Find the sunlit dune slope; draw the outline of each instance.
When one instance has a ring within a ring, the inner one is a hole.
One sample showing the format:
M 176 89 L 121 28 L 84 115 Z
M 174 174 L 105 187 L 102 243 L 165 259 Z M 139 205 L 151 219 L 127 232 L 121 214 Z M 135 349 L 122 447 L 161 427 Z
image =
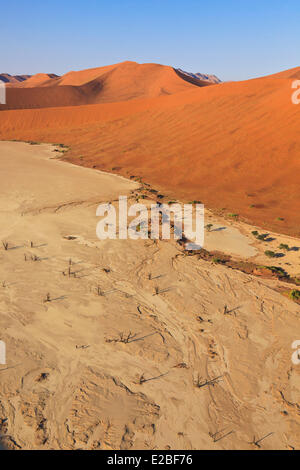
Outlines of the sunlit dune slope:
M 132 100 L 138 98 L 154 97 L 162 95 L 167 95 L 176 93 L 199 86 L 209 86 L 208 82 L 182 76 L 171 67 L 157 64 L 140 64 L 133 62 L 126 62 L 119 64 L 76 72 L 71 72 L 61 77 L 45 74 L 37 74 L 24 82 L 7 89 L 7 105 L 2 109 L 21 109 L 79 105 Z
M 293 78 L 288 78 L 268 77 L 242 82 L 225 83 L 200 89 L 183 81 L 188 90 L 172 94 L 115 103 L 65 108 L 10 111 L 0 112 L 0 139 L 21 139 L 50 142 L 60 142 L 70 145 L 71 149 L 66 158 L 82 165 L 117 171 L 123 174 L 140 176 L 171 197 L 183 197 L 189 200 L 200 200 L 212 208 L 223 209 L 224 214 L 240 214 L 256 224 L 283 232 L 300 234 L 300 187 L 299 183 L 300 165 L 300 106 L 293 105 L 291 99 Z M 125 89 L 120 88 L 118 99 L 125 94 Z M 152 80 L 158 90 L 160 82 Z

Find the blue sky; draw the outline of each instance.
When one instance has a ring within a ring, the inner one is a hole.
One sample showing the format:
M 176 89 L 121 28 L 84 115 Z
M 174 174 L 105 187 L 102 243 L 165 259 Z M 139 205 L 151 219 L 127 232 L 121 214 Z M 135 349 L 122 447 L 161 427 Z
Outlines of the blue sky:
M 62 74 L 68 71 L 100 66 L 128 60 L 140 62 L 155 62 L 182 68 L 192 72 L 214 73 L 224 80 L 240 80 L 268 74 L 300 65 L 300 0 L 216 0 L 212 2 L 197 0 L 93 0 L 54 0 L 34 1 L 14 0 L 0 4 L 0 73 L 23 74 L 33 74 L 39 72 L 51 72 Z

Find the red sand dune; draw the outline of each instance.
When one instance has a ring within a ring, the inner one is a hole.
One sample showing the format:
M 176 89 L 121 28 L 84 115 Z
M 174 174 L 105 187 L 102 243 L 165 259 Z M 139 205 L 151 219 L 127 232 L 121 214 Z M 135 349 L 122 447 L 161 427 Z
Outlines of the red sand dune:
M 40 86 L 45 84 L 49 85 L 52 80 L 60 78 L 55 74 L 51 74 L 39 73 L 38 74 L 31 76 L 25 81 L 20 82 L 15 86 L 22 88 L 31 88 Z
M 76 106 L 80 105 L 132 100 L 138 98 L 152 97 L 177 93 L 191 88 L 195 85 L 200 86 L 212 85 L 209 82 L 187 77 L 170 67 L 157 64 L 138 64 L 134 62 L 125 62 L 120 64 L 76 72 L 70 72 L 61 77 L 51 74 L 38 74 L 21 83 L 7 89 L 7 105 L 1 109 L 17 109 L 40 108 L 63 106 Z
M 108 67 L 101 77 L 106 76 L 108 84 L 104 94 L 106 100 L 116 102 L 68 107 L 4 111 L 0 113 L 0 139 L 17 139 L 64 143 L 72 147 L 66 158 L 79 164 L 109 170 L 118 167 L 117 171 L 125 175 L 141 176 L 170 197 L 181 197 L 187 200 L 201 200 L 210 207 L 224 210 L 225 214 L 234 212 L 259 225 L 287 233 L 300 235 L 300 186 L 299 182 L 300 166 L 300 106 L 293 105 L 291 99 L 291 84 L 300 69 L 296 69 L 272 76 L 241 82 L 233 82 L 200 88 L 182 80 L 170 67 L 162 68 L 153 64 L 142 65 L 140 70 L 148 71 L 144 78 L 137 65 L 125 63 L 120 66 L 127 74 L 118 74 L 115 66 Z M 95 70 L 86 72 L 73 72 L 62 78 L 64 84 L 90 84 L 97 74 Z M 56 86 L 55 90 L 67 88 Z

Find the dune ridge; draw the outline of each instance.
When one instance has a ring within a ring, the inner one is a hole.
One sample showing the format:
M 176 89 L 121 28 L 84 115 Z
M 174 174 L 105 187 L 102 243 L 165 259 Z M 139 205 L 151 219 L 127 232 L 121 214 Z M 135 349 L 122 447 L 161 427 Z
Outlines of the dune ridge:
M 183 74 L 191 77 L 197 79 L 206 81 L 212 83 L 220 83 L 222 82 L 216 75 L 212 74 L 195 73 L 191 73 L 181 69 L 176 69 Z
M 59 78 L 59 76 L 55 74 L 51 73 L 47 74 L 48 73 L 40 73 L 30 76 L 28 76 L 28 79 L 17 84 L 16 86 L 22 88 L 30 88 L 39 86 L 43 85 L 48 86 L 51 82 L 52 81 Z
M 185 76 L 171 67 L 157 64 L 139 64 L 132 61 L 119 64 L 75 72 L 70 72 L 60 77 L 53 74 L 37 74 L 25 81 L 9 88 L 7 92 L 7 105 L 1 109 L 46 108 L 50 107 L 73 106 L 111 102 L 127 101 L 139 98 L 146 98 L 174 94 L 198 86 L 209 86 L 210 82 L 191 77 Z

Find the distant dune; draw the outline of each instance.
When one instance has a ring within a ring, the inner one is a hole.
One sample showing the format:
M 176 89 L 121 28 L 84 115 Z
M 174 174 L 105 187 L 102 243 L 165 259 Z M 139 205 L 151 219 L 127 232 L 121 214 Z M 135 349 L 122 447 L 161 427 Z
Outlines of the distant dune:
M 20 87 L 8 90 L 8 107 L 15 105 L 9 91 L 28 92 L 27 102 L 14 102 L 16 106 L 37 106 L 61 106 L 50 109 L 28 109 L 1 112 L 0 139 L 17 139 L 64 143 L 72 147 L 66 158 L 81 165 L 119 172 L 127 176 L 140 176 L 172 197 L 181 197 L 190 200 L 201 200 L 210 207 L 243 216 L 252 223 L 282 232 L 300 235 L 300 189 L 299 180 L 300 160 L 300 107 L 291 103 L 291 83 L 298 76 L 300 68 L 258 79 L 199 87 L 184 79 L 172 68 L 159 65 L 126 63 L 80 72 L 72 72 L 60 78 L 44 79 L 37 88 Z M 89 101 L 90 105 L 72 106 Z
M 177 71 L 182 73 L 183 74 L 196 79 L 199 80 L 206 81 L 212 83 L 221 83 L 221 81 L 216 75 L 199 73 L 190 73 L 185 71 L 181 69 L 177 69 Z
M 20 109 L 65 106 L 73 106 L 111 102 L 126 101 L 138 98 L 146 98 L 172 94 L 184 91 L 195 86 L 206 86 L 212 84 L 206 80 L 195 79 L 189 76 L 181 77 L 172 67 L 155 64 L 138 64 L 134 62 L 126 62 L 119 64 L 76 72 L 70 72 L 61 77 L 51 74 L 37 74 L 25 81 L 7 89 L 7 106 L 2 109 Z
M 51 74 L 39 73 L 32 76 L 29 76 L 27 80 L 19 83 L 13 86 L 16 86 L 24 88 L 32 88 L 37 87 L 43 85 L 49 85 L 52 80 L 60 78 L 59 77 L 59 76 L 55 74 Z
M 16 85 L 21 83 L 25 81 L 31 77 L 30 75 L 17 75 L 13 76 L 9 74 L 3 73 L 4 74 L 0 74 L 0 81 L 1 81 L 7 84 L 11 84 Z

